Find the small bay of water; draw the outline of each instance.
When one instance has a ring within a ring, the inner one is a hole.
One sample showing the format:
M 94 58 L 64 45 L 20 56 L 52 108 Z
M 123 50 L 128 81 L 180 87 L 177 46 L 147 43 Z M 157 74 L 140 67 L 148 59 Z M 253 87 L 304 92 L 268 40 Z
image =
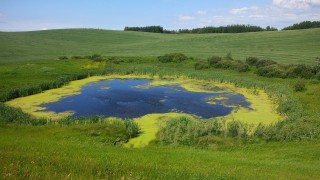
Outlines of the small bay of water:
M 202 117 L 203 118 L 209 118 L 228 115 L 232 111 L 235 106 L 249 107 L 250 103 L 246 100 L 244 96 L 240 94 L 234 94 L 230 92 L 193 92 L 183 89 L 179 84 L 173 85 L 160 86 L 141 88 L 137 86 L 145 85 L 151 82 L 153 80 L 145 79 L 114 79 L 110 80 L 104 80 L 88 84 L 82 87 L 80 94 L 65 97 L 56 102 L 42 104 L 42 107 L 46 107 L 46 111 L 52 111 L 57 113 L 67 111 L 73 111 L 75 112 L 73 116 L 89 116 L 102 115 L 108 117 L 130 118 L 134 118 L 153 113 L 159 113 L 178 112 L 190 114 Z M 224 100 L 216 100 L 215 103 L 208 103 L 208 99 L 224 96 Z

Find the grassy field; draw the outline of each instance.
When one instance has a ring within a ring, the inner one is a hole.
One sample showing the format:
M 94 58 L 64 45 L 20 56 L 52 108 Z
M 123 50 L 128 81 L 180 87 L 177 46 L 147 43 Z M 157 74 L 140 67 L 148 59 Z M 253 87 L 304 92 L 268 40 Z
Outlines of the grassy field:
M 310 64 L 314 63 L 315 58 L 319 56 L 320 36 L 320 29 L 316 29 L 293 31 L 266 32 L 231 34 L 179 34 L 172 35 L 164 34 L 133 32 L 115 31 L 88 29 L 68 29 L 66 30 L 57 30 L 26 32 L 0 32 L 0 63 L 30 60 L 56 59 L 58 57 L 64 55 L 70 56 L 77 55 L 90 55 L 95 53 L 104 55 L 121 56 L 155 56 L 162 55 L 166 53 L 179 52 L 191 56 L 199 58 L 207 58 L 213 55 L 225 56 L 227 53 L 231 52 L 234 58 L 238 58 L 242 60 L 249 56 L 254 56 L 264 58 L 268 58 L 283 63 L 306 63 Z
M 23 179 L 27 178 L 36 179 L 76 179 L 80 178 L 135 179 L 248 179 L 320 179 L 320 150 L 320 143 L 311 142 L 267 143 L 247 145 L 242 147 L 230 148 L 219 150 L 205 150 L 182 147 L 151 147 L 139 149 L 130 149 L 118 147 L 114 147 L 106 145 L 84 131 L 85 128 L 76 126 L 66 127 L 58 127 L 54 126 L 46 127 L 12 126 L 0 127 L 0 159 L 1 179 L 14 178 Z
M 230 70 L 217 69 L 195 70 L 193 66 L 195 61 L 191 60 L 181 63 L 160 63 L 153 57 L 171 52 L 180 52 L 197 57 L 204 58 L 213 55 L 225 56 L 230 51 L 235 58 L 244 58 L 248 56 L 268 57 L 281 63 L 312 63 L 320 45 L 318 36 L 320 29 L 296 31 L 234 34 L 170 35 L 130 32 L 95 30 L 61 30 L 13 33 L 0 33 L 0 97 L 4 97 L 12 90 L 35 86 L 44 82 L 51 82 L 81 73 L 87 75 L 90 71 L 97 72 L 104 70 L 108 73 L 117 73 L 128 74 L 132 73 L 183 76 L 208 80 L 215 80 L 234 83 L 239 86 L 250 87 L 264 87 L 270 94 L 273 90 L 282 93 L 283 99 L 292 99 L 302 106 L 305 119 L 299 119 L 283 130 L 281 135 L 301 136 L 303 140 L 288 141 L 269 141 L 262 139 L 252 139 L 248 141 L 241 139 L 233 139 L 222 145 L 213 144 L 203 147 L 198 146 L 164 145 L 154 142 L 144 148 L 123 148 L 121 144 L 106 142 L 110 138 L 118 142 L 117 136 L 122 137 L 124 133 L 117 128 L 96 124 L 83 124 L 64 126 L 57 124 L 38 125 L 7 123 L 8 119 L 26 118 L 16 110 L 17 114 L 0 106 L 0 111 L 7 115 L 0 114 L 0 179 L 77 179 L 81 178 L 134 179 L 291 179 L 320 179 L 320 143 L 318 139 L 304 140 L 303 137 L 315 136 L 320 127 L 319 82 L 313 80 L 269 78 L 257 76 L 253 71 L 243 73 Z M 55 60 L 61 55 L 90 55 L 94 53 L 107 55 L 136 56 L 134 57 L 120 57 L 126 62 L 116 63 L 101 63 L 86 59 Z M 306 90 L 302 92 L 294 92 L 293 88 L 296 81 L 303 81 L 306 85 Z M 309 132 L 306 136 L 300 133 Z

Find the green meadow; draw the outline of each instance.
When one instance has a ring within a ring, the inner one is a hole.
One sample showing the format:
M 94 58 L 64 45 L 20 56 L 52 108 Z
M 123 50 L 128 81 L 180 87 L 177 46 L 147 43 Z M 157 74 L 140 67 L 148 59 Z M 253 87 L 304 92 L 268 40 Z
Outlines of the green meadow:
M 171 35 L 165 34 L 136 32 L 120 31 L 113 31 L 90 29 L 68 29 L 66 30 L 34 31 L 35 32 L 0 32 L 0 62 L 21 62 L 26 60 L 53 59 L 63 55 L 69 56 L 78 55 L 89 55 L 96 54 L 116 56 L 157 56 L 174 52 L 183 53 L 189 56 L 203 58 L 207 58 L 213 55 L 224 56 L 228 53 L 232 53 L 233 57 L 239 59 L 244 59 L 249 56 L 270 59 L 283 63 L 306 63 L 310 64 L 314 63 L 315 57 L 319 56 L 318 52 L 320 39 L 319 35 L 320 29 L 285 31 L 230 34 L 175 34 Z
M 320 29 L 232 34 L 162 34 L 85 29 L 66 29 L 28 32 L 0 32 L 0 179 L 177 179 L 320 179 L 320 104 L 320 82 L 315 78 L 282 78 L 258 76 L 256 72 L 257 68 L 251 65 L 246 73 L 230 69 L 209 67 L 195 70 L 195 62 L 207 62 L 207 57 L 220 56 L 225 59 L 228 53 L 232 53 L 232 58 L 245 63 L 246 57 L 257 57 L 263 59 L 270 59 L 282 64 L 300 64 L 315 65 L 319 55 L 320 39 Z M 13 99 L 40 93 L 46 90 L 67 86 L 72 81 L 86 78 L 94 75 L 121 76 L 126 75 L 131 76 L 183 77 L 197 81 L 208 81 L 232 84 L 236 87 L 246 89 L 253 95 L 263 89 L 276 105 L 275 111 L 283 117 L 283 121 L 270 125 L 258 125 L 253 133 L 248 131 L 251 125 L 235 120 L 228 124 L 222 119 L 211 119 L 165 118 L 163 124 L 156 128 L 155 137 L 148 145 L 142 148 L 130 148 L 126 146 L 130 139 L 143 137 L 144 127 L 138 132 L 136 123 L 129 120 L 106 120 L 102 117 L 89 117 L 75 118 L 67 117 L 57 121 L 44 118 L 36 118 L 19 109 L 8 106 L 6 102 Z M 183 53 L 189 58 L 181 62 L 160 63 L 157 57 L 167 53 Z M 94 54 L 103 55 L 98 59 L 88 57 Z M 297 90 L 297 85 L 303 84 L 303 88 Z M 67 59 L 59 58 L 66 55 Z

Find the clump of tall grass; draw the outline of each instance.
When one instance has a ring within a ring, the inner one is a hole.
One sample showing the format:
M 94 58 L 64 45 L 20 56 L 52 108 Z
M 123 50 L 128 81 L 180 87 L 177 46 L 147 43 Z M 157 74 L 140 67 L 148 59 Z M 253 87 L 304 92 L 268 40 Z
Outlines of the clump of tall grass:
M 30 115 L 25 113 L 20 109 L 15 108 L 4 105 L 6 104 L 0 103 L 0 124 L 4 125 L 5 124 L 9 124 L 28 125 L 45 125 L 49 122 L 45 119 L 38 119 L 34 118 Z
M 69 127 L 71 126 L 86 132 L 89 135 L 97 138 L 101 141 L 107 144 L 114 145 L 121 145 L 127 142 L 131 138 L 137 137 L 140 132 L 139 126 L 134 121 L 127 119 L 124 120 L 120 119 L 112 118 L 112 119 L 101 116 L 93 116 L 91 117 L 67 117 L 59 121 L 55 121 L 54 124 L 58 124 L 62 127 L 68 126 Z
M 248 140 L 254 137 L 251 132 L 253 131 L 253 126 L 239 121 L 232 121 L 227 123 L 225 120 L 221 119 L 198 120 L 182 117 L 180 118 L 172 119 L 166 123 L 166 125 L 160 129 L 160 130 L 157 134 L 156 139 L 154 142 L 158 144 L 173 145 L 182 145 L 202 147 L 216 146 L 223 146 L 230 143 L 235 140 Z
M 90 136 L 98 137 L 99 141 L 112 145 L 121 145 L 127 142 L 131 138 L 137 137 L 139 135 L 140 131 L 138 124 L 133 121 L 128 119 L 124 120 L 120 119 L 108 119 L 102 116 L 82 117 L 67 117 L 58 121 L 54 121 L 49 119 L 42 118 L 42 119 L 32 117 L 32 116 L 23 112 L 19 109 L 6 106 L 2 103 L 0 103 L 0 125 L 21 125 L 44 126 L 51 126 L 70 127 L 74 127 L 79 130 L 83 131 Z
M 96 73 L 90 72 L 86 72 L 88 73 L 79 73 L 67 76 L 68 77 L 61 77 L 56 80 L 39 83 L 38 85 L 30 86 L 25 86 L 9 90 L 7 93 L 1 94 L 0 98 L 0 102 L 4 102 L 15 98 L 27 96 L 35 94 L 40 93 L 43 91 L 47 90 L 61 87 L 67 84 L 72 81 L 77 80 L 83 79 L 88 77 Z

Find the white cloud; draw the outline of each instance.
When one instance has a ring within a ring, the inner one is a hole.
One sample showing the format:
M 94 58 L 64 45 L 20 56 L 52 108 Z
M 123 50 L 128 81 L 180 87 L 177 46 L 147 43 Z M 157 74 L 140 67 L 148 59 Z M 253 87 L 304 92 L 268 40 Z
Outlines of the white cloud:
M 199 11 L 198 10 L 196 14 L 201 15 L 206 15 L 208 13 L 206 11 L 200 10 Z
M 320 0 L 272 0 L 272 3 L 277 6 L 285 8 L 294 9 L 298 9 L 309 8 L 311 6 L 319 6 L 320 4 Z
M 230 13 L 233 14 L 237 15 L 240 14 L 245 14 L 254 12 L 258 10 L 259 10 L 259 8 L 255 6 L 253 6 L 251 7 L 235 8 L 230 10 Z
M 180 21 L 186 21 L 195 20 L 196 18 L 192 16 L 188 16 L 180 15 L 179 18 Z
M 249 8 L 247 7 L 242 7 L 244 8 L 239 8 L 231 9 L 230 13 L 233 14 L 244 14 L 248 12 Z

